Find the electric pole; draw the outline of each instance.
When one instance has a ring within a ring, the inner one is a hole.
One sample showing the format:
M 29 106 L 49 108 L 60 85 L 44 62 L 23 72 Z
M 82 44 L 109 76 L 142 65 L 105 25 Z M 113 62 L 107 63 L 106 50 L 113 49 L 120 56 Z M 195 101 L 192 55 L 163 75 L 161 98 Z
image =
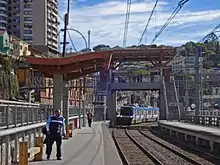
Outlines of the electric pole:
M 66 41 L 66 38 L 67 28 L 69 21 L 69 14 L 70 4 L 70 0 L 68 0 L 67 12 L 64 16 L 64 31 L 63 46 L 62 57 L 65 57 Z
M 69 124 L 69 114 L 68 99 L 69 101 L 68 96 L 69 90 L 68 90 L 68 86 L 65 85 L 69 83 L 65 82 L 62 81 L 63 84 L 62 87 L 64 89 L 62 93 L 65 92 L 65 96 L 67 97 L 65 101 L 63 103 L 63 113 L 65 120 L 66 124 L 65 122 L 66 126 L 66 130 L 68 130 Z M 67 28 L 69 21 L 69 14 L 70 4 L 70 0 L 68 0 L 67 11 L 67 12 L 64 16 L 64 33 L 63 44 L 62 57 L 65 57 L 66 43 L 66 38 Z M 64 79 L 64 74 L 62 77 L 63 81 Z M 65 89 L 66 87 L 67 89 Z

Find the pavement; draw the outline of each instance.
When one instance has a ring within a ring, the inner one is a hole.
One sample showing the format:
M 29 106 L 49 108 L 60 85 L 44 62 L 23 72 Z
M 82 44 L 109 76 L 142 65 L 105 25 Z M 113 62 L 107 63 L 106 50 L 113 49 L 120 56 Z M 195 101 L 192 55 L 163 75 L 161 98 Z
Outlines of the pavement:
M 115 165 L 122 165 L 122 163 L 113 141 L 109 132 L 108 129 L 104 123 L 105 122 L 93 122 L 91 128 L 87 126 L 81 129 L 74 130 L 73 133 L 74 134 L 73 138 L 72 138 L 68 140 L 63 140 L 62 151 L 62 160 L 56 160 L 56 146 L 54 142 L 53 151 L 51 155 L 51 160 L 46 160 L 46 155 L 44 154 L 44 160 L 39 162 L 29 162 L 30 165 L 53 165 L 51 164 L 60 165 Z M 47 147 L 44 147 L 44 152 L 45 154 L 45 148 Z

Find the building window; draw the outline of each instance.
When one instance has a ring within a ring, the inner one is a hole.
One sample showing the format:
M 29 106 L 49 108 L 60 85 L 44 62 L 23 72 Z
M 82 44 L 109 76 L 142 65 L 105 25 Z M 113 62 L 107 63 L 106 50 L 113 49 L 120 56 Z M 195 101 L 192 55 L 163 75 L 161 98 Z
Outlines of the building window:
M 32 17 L 24 17 L 24 21 L 32 21 Z
M 25 4 L 24 7 L 26 9 L 32 8 L 32 4 Z
M 24 30 L 24 34 L 32 34 L 32 30 Z
M 32 36 L 24 36 L 24 40 L 27 41 L 28 41 L 32 40 Z
M 32 24 L 28 23 L 24 23 L 24 27 L 27 28 L 32 28 Z
M 32 11 L 24 11 L 24 15 L 32 15 Z

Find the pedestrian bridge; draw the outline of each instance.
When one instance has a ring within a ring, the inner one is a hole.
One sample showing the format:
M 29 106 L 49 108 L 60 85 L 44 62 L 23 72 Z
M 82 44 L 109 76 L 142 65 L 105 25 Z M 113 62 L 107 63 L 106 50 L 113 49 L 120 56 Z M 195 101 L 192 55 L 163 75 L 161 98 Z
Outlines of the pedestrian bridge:
M 114 91 L 125 91 L 140 90 L 160 90 L 161 88 L 162 83 L 161 82 L 147 83 L 146 82 L 142 83 L 138 83 L 132 82 L 134 83 L 111 83 L 110 89 Z

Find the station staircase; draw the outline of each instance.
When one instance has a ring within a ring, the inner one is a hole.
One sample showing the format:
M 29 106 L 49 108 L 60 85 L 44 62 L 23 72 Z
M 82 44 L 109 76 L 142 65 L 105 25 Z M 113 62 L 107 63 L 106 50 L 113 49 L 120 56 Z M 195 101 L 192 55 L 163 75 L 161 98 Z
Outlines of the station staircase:
M 165 80 L 163 80 L 163 84 L 164 96 L 165 102 L 166 118 L 168 120 L 180 120 L 181 118 L 181 116 L 179 102 L 177 90 L 174 78 L 173 79 L 172 77 L 170 82 L 165 82 Z

